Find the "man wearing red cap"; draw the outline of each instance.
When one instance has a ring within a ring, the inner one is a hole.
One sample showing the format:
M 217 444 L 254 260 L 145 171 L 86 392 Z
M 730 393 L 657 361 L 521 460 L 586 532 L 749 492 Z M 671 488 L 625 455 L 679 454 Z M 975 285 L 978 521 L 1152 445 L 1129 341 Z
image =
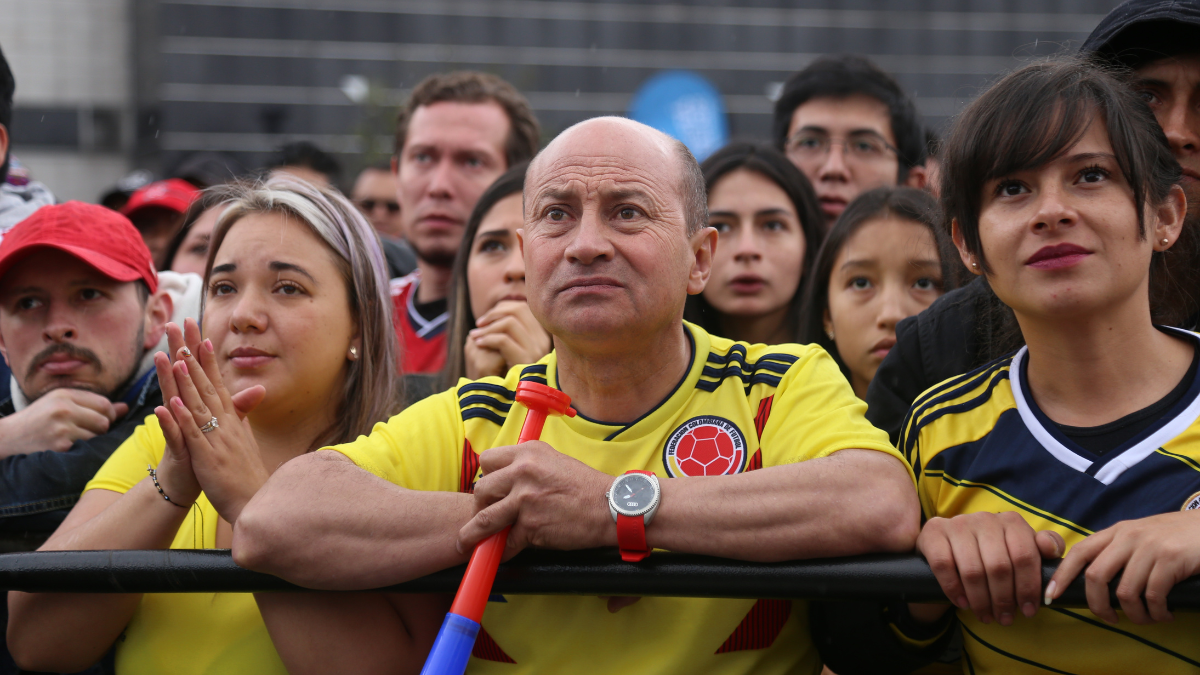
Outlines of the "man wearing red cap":
M 162 400 L 153 369 L 139 366 L 144 354 L 158 343 L 172 310 L 170 297 L 158 291 L 157 276 L 147 246 L 128 219 L 104 207 L 74 202 L 44 207 L 8 232 L 0 243 L 0 352 L 12 371 L 11 398 L 0 403 L 0 531 L 45 537 L 58 526 L 95 472 Z
M 121 211 L 133 224 L 150 250 L 153 262 L 159 268 L 166 266 L 165 256 L 168 246 L 182 224 L 184 214 L 191 203 L 199 194 L 199 190 L 188 182 L 177 178 L 173 178 L 148 184 L 134 193 Z

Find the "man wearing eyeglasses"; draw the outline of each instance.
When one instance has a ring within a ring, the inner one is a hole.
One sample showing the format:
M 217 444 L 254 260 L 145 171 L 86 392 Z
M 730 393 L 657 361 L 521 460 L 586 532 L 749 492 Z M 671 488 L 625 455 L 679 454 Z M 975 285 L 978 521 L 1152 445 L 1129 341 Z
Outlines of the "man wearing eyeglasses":
M 926 177 L 924 136 L 911 100 L 893 79 L 865 58 L 846 55 L 819 58 L 787 81 L 775 106 L 773 132 L 775 142 L 810 180 L 815 188 L 828 229 L 851 201 L 863 192 L 882 186 L 907 185 L 920 188 L 924 186 Z
M 384 254 L 388 264 L 391 278 L 399 278 L 407 275 L 417 268 L 416 255 L 405 238 L 400 205 L 397 199 L 397 181 L 388 164 L 364 167 L 356 179 L 351 192 L 351 199 L 364 215 L 380 236 Z

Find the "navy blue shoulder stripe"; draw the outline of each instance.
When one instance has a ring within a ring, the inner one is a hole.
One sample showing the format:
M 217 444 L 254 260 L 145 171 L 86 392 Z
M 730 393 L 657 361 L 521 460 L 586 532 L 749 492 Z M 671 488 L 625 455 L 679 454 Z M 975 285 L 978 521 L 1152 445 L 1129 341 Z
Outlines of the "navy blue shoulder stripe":
M 460 409 L 464 409 L 472 405 L 481 404 L 490 406 L 504 413 L 508 413 L 513 404 L 501 401 L 492 396 L 480 394 L 463 397 L 460 401 Z
M 906 427 L 910 418 L 916 418 L 932 407 L 958 397 L 981 385 L 984 381 L 988 380 L 995 371 L 1007 367 L 1011 364 L 1012 354 L 985 365 L 970 372 L 947 381 L 930 389 L 917 398 L 911 406 L 905 421 Z
M 465 409 L 461 412 L 461 416 L 464 422 L 470 419 L 478 418 L 482 418 L 492 422 L 500 426 L 504 425 L 504 418 L 495 412 L 487 408 L 479 407 Z
M 1009 372 L 1004 370 L 988 374 L 993 378 L 984 390 L 977 395 L 965 401 L 939 409 L 915 421 L 911 429 L 906 425 L 901 451 L 908 458 L 910 454 L 921 429 L 947 414 L 957 414 L 970 411 L 986 403 L 991 397 L 996 386 L 1009 378 Z
M 499 385 L 480 382 L 475 382 L 461 386 L 457 392 L 460 397 L 467 393 L 479 391 L 482 392 L 488 392 L 505 398 L 511 401 L 515 400 L 515 393 L 511 390 Z
M 961 375 L 949 379 L 932 387 L 917 397 L 910 408 L 916 409 L 921 406 L 934 405 L 969 390 L 987 378 L 991 373 L 998 369 L 1010 366 L 1014 353 L 990 362 Z
M 546 375 L 547 373 L 547 368 L 546 364 L 536 364 L 525 367 L 522 371 L 520 381 L 530 381 L 544 385 L 548 383 Z
M 750 365 L 748 372 L 736 364 L 731 364 L 722 369 L 713 368 L 706 366 L 702 372 L 702 376 L 716 378 L 712 380 L 697 380 L 696 388 L 709 393 L 714 392 L 728 377 L 738 377 L 744 384 L 745 393 L 749 395 L 750 390 L 754 385 L 763 384 L 773 387 L 778 387 L 782 378 L 771 373 L 785 374 L 790 366 L 786 366 L 772 362 L 763 362 L 761 360 Z
M 734 344 L 725 355 L 722 355 L 711 352 L 705 360 L 710 363 L 724 364 L 728 363 L 731 359 L 737 361 L 744 362 L 746 355 L 746 350 L 744 346 L 740 344 Z

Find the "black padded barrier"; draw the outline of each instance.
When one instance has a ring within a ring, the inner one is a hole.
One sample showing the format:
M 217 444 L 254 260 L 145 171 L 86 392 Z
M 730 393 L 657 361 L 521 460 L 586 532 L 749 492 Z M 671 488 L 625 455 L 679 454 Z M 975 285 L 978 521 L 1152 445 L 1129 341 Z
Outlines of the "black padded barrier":
M 917 555 L 881 555 L 773 563 L 756 563 L 697 555 L 659 552 L 636 564 L 622 562 L 616 551 L 598 550 L 567 552 L 527 550 L 499 567 L 493 591 L 503 594 L 618 596 L 651 596 L 936 602 L 946 600 L 925 561 Z M 89 593 L 150 592 L 246 592 L 307 590 L 276 577 L 237 567 L 228 550 L 134 550 L 130 551 L 59 551 L 0 554 L 0 590 Z M 457 567 L 381 590 L 406 593 L 454 593 L 459 583 L 464 567 Z M 1171 609 L 1200 610 L 1200 576 L 1176 584 L 1168 599 Z M 1055 605 L 1067 607 L 1087 606 L 1082 576 L 1073 582 Z M 1046 561 L 1043 566 L 1043 583 L 1049 580 L 1059 561 Z

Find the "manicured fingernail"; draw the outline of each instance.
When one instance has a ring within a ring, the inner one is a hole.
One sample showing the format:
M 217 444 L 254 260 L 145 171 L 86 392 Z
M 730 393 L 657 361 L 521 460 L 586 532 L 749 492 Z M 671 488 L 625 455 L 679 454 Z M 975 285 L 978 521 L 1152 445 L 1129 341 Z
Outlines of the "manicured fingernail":
M 1022 607 L 1022 611 L 1025 617 L 1031 618 L 1035 615 L 1036 611 L 1036 607 L 1035 603 L 1029 602 L 1025 602 Z
M 188 367 L 185 361 L 181 361 L 179 362 L 181 370 L 184 374 L 188 374 Z
M 1005 626 L 1009 626 L 1013 623 L 1013 618 L 1012 614 L 1008 613 L 1002 613 L 999 617 L 999 621 L 1000 625 Z
M 177 396 L 172 398 L 172 404 L 180 408 L 184 408 L 185 407 L 180 397 Z
M 1056 589 L 1056 580 L 1051 580 L 1047 585 L 1045 589 L 1044 600 L 1045 605 L 1047 606 L 1051 605 Z
M 206 339 L 203 344 L 204 344 L 206 350 L 211 354 L 215 351 L 210 339 Z

